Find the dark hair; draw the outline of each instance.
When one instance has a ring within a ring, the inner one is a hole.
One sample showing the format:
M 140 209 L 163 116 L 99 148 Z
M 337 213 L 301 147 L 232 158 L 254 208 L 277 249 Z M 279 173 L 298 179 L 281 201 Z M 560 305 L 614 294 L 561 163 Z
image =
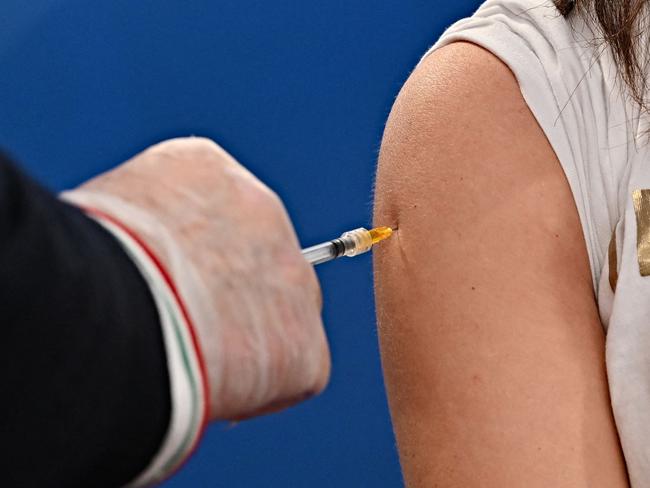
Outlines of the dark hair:
M 561 14 L 566 17 L 576 14 L 585 16 L 599 27 L 602 35 L 602 41 L 606 42 L 610 47 L 620 75 L 629 88 L 631 97 L 644 108 L 648 109 L 650 105 L 648 101 L 646 70 L 648 66 L 648 51 L 640 36 L 644 27 L 642 23 L 646 21 L 647 9 L 650 3 L 646 0 L 554 0 L 555 5 Z

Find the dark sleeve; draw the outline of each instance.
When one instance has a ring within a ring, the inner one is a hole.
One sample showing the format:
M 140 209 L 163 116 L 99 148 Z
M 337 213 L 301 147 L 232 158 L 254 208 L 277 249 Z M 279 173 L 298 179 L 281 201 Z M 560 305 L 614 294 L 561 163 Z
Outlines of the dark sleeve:
M 77 209 L 60 201 L 24 175 L 4 157 L 0 156 L 0 452 L 0 485 L 10 487 L 110 487 L 123 485 L 145 468 L 161 443 L 169 422 L 171 405 L 164 345 L 156 308 L 146 283 L 113 236 Z

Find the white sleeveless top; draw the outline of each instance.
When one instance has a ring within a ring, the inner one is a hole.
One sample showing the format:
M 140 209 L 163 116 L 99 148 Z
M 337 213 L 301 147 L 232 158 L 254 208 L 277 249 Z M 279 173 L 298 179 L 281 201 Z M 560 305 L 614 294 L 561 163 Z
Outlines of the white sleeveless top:
M 571 24 L 560 15 L 550 0 L 487 0 L 471 18 L 461 20 L 449 28 L 427 54 L 454 41 L 468 41 L 484 47 L 507 64 L 517 78 L 523 96 L 556 153 L 567 177 L 577 206 L 589 254 L 594 290 L 606 335 L 606 362 L 613 410 L 633 488 L 650 488 L 650 135 L 649 119 L 625 96 L 623 83 L 618 80 L 610 51 L 591 42 L 595 36 L 591 28 L 578 18 L 572 18 Z

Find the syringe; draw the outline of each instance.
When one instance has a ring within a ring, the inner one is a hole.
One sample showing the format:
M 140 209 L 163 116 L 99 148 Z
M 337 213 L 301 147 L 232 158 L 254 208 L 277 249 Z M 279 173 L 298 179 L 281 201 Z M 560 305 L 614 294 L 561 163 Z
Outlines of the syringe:
M 370 230 L 363 228 L 356 229 L 342 234 L 339 238 L 301 250 L 302 254 L 310 264 L 315 265 L 323 263 L 337 258 L 343 256 L 353 257 L 368 251 L 377 243 L 392 236 L 393 230 L 389 227 L 380 227 Z

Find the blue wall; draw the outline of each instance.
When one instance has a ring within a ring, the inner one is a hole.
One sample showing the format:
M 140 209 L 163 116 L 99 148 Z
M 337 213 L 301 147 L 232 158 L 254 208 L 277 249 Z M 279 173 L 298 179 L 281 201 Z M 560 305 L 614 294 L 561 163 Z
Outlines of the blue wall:
M 214 138 L 282 196 L 304 245 L 313 244 L 370 222 L 372 180 L 383 126 L 395 95 L 422 53 L 453 20 L 471 13 L 478 4 L 476 0 L 437 2 L 433 0 L 298 0 L 126 1 L 4 0 L 0 17 L 0 146 L 10 150 L 36 178 L 57 191 L 112 167 L 152 143 L 174 136 L 194 134 Z M 402 485 L 381 375 L 374 318 L 370 258 L 366 256 L 318 267 L 324 295 L 324 317 L 333 355 L 332 381 L 324 395 L 286 412 L 231 427 L 211 425 L 197 454 L 166 487 L 234 486 L 239 487 L 396 487 Z

